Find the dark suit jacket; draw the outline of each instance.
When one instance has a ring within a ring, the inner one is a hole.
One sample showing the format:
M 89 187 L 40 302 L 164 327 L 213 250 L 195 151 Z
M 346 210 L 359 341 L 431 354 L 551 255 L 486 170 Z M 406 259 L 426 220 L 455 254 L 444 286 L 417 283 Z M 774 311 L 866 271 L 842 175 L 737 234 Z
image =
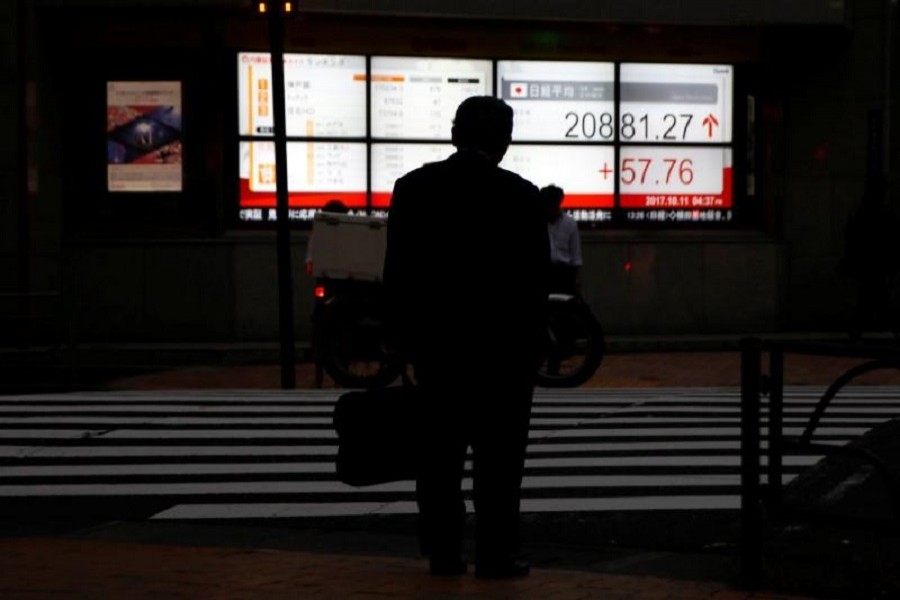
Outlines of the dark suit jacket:
M 532 183 L 491 163 L 483 154 L 471 151 L 458 151 L 446 160 L 426 165 L 405 175 L 396 182 L 389 212 L 384 280 L 390 322 L 397 344 L 419 361 L 456 361 L 462 372 L 466 361 L 500 360 L 508 365 L 532 364 L 546 333 L 546 305 L 548 289 L 549 250 L 546 223 L 537 188 Z

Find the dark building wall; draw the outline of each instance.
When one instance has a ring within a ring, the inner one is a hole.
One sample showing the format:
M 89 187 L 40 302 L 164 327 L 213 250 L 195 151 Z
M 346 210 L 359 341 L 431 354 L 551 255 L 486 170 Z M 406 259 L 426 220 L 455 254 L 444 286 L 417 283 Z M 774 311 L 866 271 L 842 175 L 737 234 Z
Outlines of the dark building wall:
M 869 147 L 873 136 L 881 136 L 884 131 L 870 131 L 869 119 L 872 112 L 885 115 L 885 56 L 884 37 L 888 3 L 875 0 L 859 0 L 853 4 L 849 17 L 851 29 L 846 36 L 837 36 L 831 45 L 809 49 L 802 40 L 786 46 L 783 53 L 790 58 L 785 65 L 784 81 L 785 139 L 787 149 L 783 214 L 783 229 L 790 263 L 786 294 L 788 298 L 786 321 L 796 328 L 840 328 L 852 313 L 855 296 L 855 283 L 839 274 L 838 265 L 844 250 L 844 225 L 862 196 L 871 161 L 881 162 L 883 158 L 878 150 Z M 892 167 L 896 174 L 896 159 Z
M 38 167 L 44 147 L 38 138 L 39 125 L 45 117 L 39 114 L 40 47 L 37 37 L 32 3 L 21 0 L 14 0 L 0 4 L 0 27 L 4 33 L 0 38 L 0 343 L 14 342 L 19 345 L 47 336 L 53 327 L 46 324 L 61 310 L 60 253 L 61 217 L 57 204 L 37 201 L 41 189 L 52 191 L 56 183 L 51 176 L 41 181 Z
M 0 27 L 13 34 L 0 37 L 0 133 L 0 197 L 0 291 L 9 292 L 16 288 L 16 260 L 18 243 L 17 226 L 19 209 L 20 179 L 18 124 L 21 117 L 19 97 L 25 84 L 19 68 L 19 45 L 17 3 L 7 2 L 0 5 Z
M 444 2 L 330 3 L 323 0 L 288 25 L 288 51 L 571 59 L 724 62 L 740 65 L 756 101 L 757 189 L 747 219 L 736 229 L 712 231 L 585 230 L 585 294 L 610 332 L 639 334 L 764 332 L 802 328 L 843 328 L 853 288 L 835 275 L 843 221 L 861 191 L 864 178 L 865 114 L 882 99 L 883 23 L 879 24 L 880 0 L 859 0 L 845 7 L 842 3 L 791 3 L 792 11 L 776 11 L 774 2 L 610 3 L 633 12 L 594 14 L 589 21 L 575 19 L 593 3 L 572 3 L 571 10 L 545 15 L 547 3 L 518 3 L 517 15 L 483 14 L 504 3 L 460 4 L 444 19 L 420 17 L 440 11 Z M 64 235 L 53 252 L 36 253 L 61 266 L 78 318 L 79 338 L 86 341 L 244 341 L 277 339 L 277 287 L 274 233 L 242 230 L 235 221 L 236 167 L 234 52 L 266 48 L 265 28 L 236 2 L 166 3 L 159 11 L 83 2 L 74 9 L 47 2 L 38 16 L 41 130 L 39 203 Z M 116 198 L 105 191 L 102 139 L 106 80 L 119 79 L 180 79 L 184 86 L 185 138 L 185 192 Z M 294 231 L 295 309 L 298 339 L 308 339 L 312 283 L 300 273 L 307 231 Z M 706 22 L 698 18 L 700 4 L 710 8 Z M 689 25 L 691 18 L 718 26 Z

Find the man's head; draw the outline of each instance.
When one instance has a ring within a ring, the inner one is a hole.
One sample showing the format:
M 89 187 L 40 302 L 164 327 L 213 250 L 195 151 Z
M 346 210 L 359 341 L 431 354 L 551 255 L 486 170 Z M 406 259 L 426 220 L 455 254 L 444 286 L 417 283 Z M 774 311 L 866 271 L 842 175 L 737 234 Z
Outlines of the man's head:
M 546 212 L 549 221 L 555 221 L 561 213 L 561 207 L 564 197 L 564 193 L 563 189 L 555 185 L 551 184 L 540 189 L 540 193 Z
M 482 151 L 497 163 L 501 161 L 510 143 L 513 126 L 513 109 L 502 100 L 487 96 L 472 96 L 463 101 L 457 109 L 452 128 L 452 143 L 456 148 Z
M 349 209 L 341 200 L 337 199 L 331 199 L 323 205 L 322 210 L 323 212 L 345 214 L 349 214 Z

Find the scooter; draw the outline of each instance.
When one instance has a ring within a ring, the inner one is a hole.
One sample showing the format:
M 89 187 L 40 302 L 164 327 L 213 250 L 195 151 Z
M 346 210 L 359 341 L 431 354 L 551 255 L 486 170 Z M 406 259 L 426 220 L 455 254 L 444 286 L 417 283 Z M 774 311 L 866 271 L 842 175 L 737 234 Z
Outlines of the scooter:
M 407 371 L 407 362 L 388 347 L 383 292 L 380 284 L 372 281 L 322 280 L 316 286 L 313 344 L 315 361 L 339 386 L 350 388 L 386 387 Z M 605 354 L 605 338 L 603 328 L 581 297 L 564 294 L 551 294 L 548 298 L 548 323 L 545 350 L 537 375 L 537 385 L 544 387 L 576 387 L 590 380 L 598 370 Z

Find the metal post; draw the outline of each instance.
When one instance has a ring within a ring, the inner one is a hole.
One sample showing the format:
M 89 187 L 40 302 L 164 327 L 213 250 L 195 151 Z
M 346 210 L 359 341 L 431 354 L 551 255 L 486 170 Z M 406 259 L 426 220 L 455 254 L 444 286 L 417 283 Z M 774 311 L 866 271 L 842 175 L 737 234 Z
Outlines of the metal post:
M 892 95 L 894 60 L 894 34 L 896 15 L 897 0 L 885 0 L 884 31 L 884 57 L 883 104 L 883 144 L 881 160 L 882 164 L 882 173 L 888 178 L 889 191 L 892 183 L 896 187 L 897 181 L 891 181 L 892 171 L 891 167 L 892 151 L 891 144 L 892 110 Z M 890 194 L 887 199 L 891 200 L 892 196 Z
M 276 219 L 278 272 L 281 385 L 282 389 L 294 389 L 296 385 L 295 364 L 295 346 L 290 235 L 290 226 L 288 214 L 288 188 L 285 107 L 284 56 L 284 15 L 280 6 L 273 5 L 268 12 L 269 42 L 271 53 L 272 90 L 275 152 L 276 160 Z
M 780 348 L 770 349 L 770 389 L 768 415 L 768 449 L 767 453 L 768 461 L 768 497 L 770 510 L 774 512 L 780 512 L 782 501 L 783 458 L 784 454 L 783 431 L 783 416 L 784 412 L 783 397 L 783 389 L 784 353 Z
M 760 476 L 760 375 L 762 344 L 759 339 L 747 338 L 741 341 L 741 543 L 741 573 L 742 585 L 748 589 L 756 589 L 760 585 L 762 568 L 762 526 Z
M 28 155 L 29 145 L 27 120 L 28 50 L 27 29 L 29 24 L 27 13 L 28 7 L 25 0 L 20 0 L 15 4 L 17 29 L 16 36 L 16 59 L 17 125 L 16 172 L 17 251 L 17 289 L 18 297 L 16 310 L 19 317 L 16 334 L 18 347 L 24 350 L 30 346 L 29 316 L 30 308 L 29 295 L 31 284 L 31 209 L 28 190 Z

